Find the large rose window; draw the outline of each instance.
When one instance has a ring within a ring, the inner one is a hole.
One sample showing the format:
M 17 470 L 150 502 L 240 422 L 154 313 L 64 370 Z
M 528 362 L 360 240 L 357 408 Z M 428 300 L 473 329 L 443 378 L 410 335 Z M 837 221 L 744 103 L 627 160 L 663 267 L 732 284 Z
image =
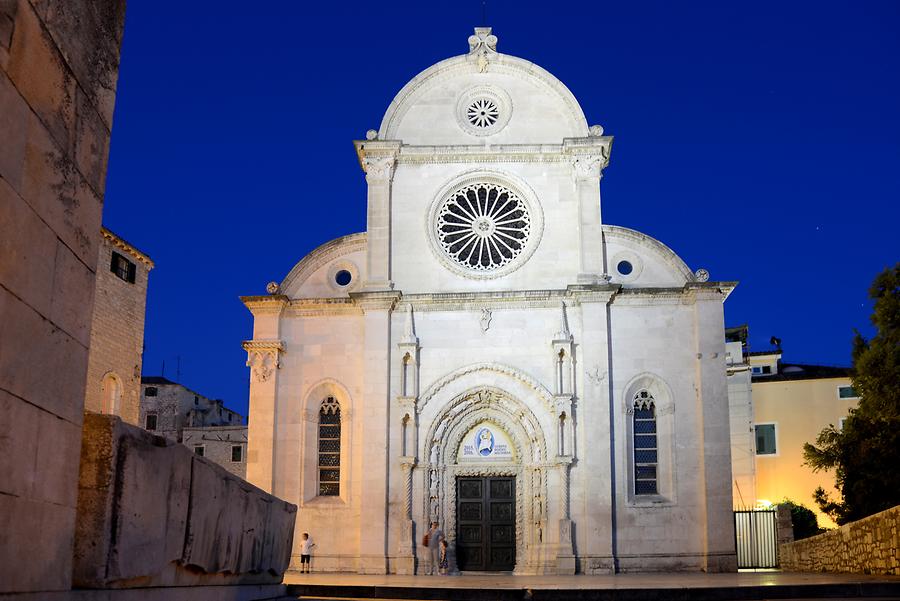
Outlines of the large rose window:
M 492 183 L 477 183 L 462 187 L 448 195 L 437 213 L 436 234 L 442 248 L 453 261 L 467 269 L 482 271 L 491 271 L 507 265 L 522 253 L 528 242 L 531 231 L 531 217 L 524 201 L 515 192 L 504 186 Z

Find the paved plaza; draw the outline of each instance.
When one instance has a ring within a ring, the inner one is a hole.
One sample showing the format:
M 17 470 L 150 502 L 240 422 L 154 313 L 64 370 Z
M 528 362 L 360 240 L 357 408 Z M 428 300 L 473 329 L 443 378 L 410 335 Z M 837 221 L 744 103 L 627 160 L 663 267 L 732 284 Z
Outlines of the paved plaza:
M 854 574 L 790 573 L 774 571 L 707 574 L 703 573 L 678 573 L 556 576 L 517 576 L 506 574 L 468 574 L 457 576 L 428 576 L 329 574 L 324 573 L 304 574 L 289 572 L 284 579 L 290 594 L 298 598 L 313 599 L 357 598 L 402 599 L 466 599 L 473 600 L 500 599 L 566 599 L 643 600 L 658 599 L 667 601 L 692 599 L 713 601 L 764 599 L 809 599 L 818 598 L 841 599 L 861 598 L 874 599 L 900 599 L 900 576 L 875 576 Z

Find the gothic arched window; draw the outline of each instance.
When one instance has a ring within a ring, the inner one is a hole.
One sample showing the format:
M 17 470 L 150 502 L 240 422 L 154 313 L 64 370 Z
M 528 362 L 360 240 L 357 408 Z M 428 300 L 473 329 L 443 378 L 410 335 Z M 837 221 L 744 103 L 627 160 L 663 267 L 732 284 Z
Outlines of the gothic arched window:
M 653 396 L 647 390 L 642 390 L 634 395 L 633 414 L 634 483 L 634 491 L 636 495 L 649 494 L 658 494 L 658 444 L 656 410 Z
M 334 397 L 329 396 L 322 402 L 319 413 L 318 436 L 318 495 L 323 496 L 340 496 L 340 490 L 341 421 L 340 405 Z

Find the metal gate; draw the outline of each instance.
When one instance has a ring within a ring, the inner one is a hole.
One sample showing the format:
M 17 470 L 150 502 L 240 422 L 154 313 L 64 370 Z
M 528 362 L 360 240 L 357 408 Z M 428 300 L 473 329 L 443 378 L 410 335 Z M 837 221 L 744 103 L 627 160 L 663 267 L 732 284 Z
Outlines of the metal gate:
M 777 524 L 776 511 L 742 511 L 734 511 L 737 564 L 738 569 L 773 568 L 778 566 Z

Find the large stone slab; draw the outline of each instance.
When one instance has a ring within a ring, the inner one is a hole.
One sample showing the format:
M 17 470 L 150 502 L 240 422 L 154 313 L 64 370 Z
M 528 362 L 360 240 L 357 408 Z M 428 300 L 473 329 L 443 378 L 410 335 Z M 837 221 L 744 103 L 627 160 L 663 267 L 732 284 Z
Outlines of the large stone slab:
M 218 584 L 268 584 L 280 582 L 290 560 L 296 507 L 273 497 L 177 443 L 125 423 L 113 415 L 86 414 L 84 428 L 76 532 L 74 585 L 92 588 L 135 588 L 153 586 L 192 586 Z

